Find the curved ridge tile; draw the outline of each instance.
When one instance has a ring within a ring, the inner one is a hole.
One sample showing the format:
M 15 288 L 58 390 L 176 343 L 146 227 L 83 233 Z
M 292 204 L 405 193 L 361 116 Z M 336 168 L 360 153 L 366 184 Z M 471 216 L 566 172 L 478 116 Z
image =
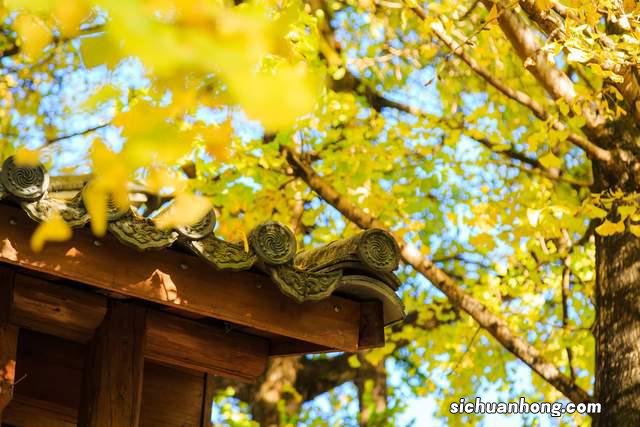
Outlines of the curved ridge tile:
M 126 215 L 119 219 L 109 222 L 108 229 L 119 241 L 140 250 L 162 249 L 170 246 L 177 240 L 178 235 L 175 231 L 169 230 L 161 230 L 157 228 L 151 219 L 145 218 L 140 216 L 131 209 Z
M 251 250 L 256 254 L 260 261 L 268 265 L 281 265 L 290 264 L 296 255 L 297 246 L 294 234 L 289 228 L 282 224 L 272 221 L 268 221 L 257 226 L 249 233 L 248 240 Z
M 46 194 L 49 184 L 49 176 L 46 170 L 42 164 L 33 167 L 19 166 L 15 163 L 14 155 L 6 158 L 2 165 L 0 172 L 0 180 L 6 192 L 10 194 L 20 201 L 34 201 L 40 199 Z
M 403 302 L 396 293 L 383 283 L 376 279 L 368 276 L 360 275 L 344 275 L 336 290 L 336 294 L 344 295 L 356 300 L 364 301 L 369 300 L 376 299 L 382 302 L 383 306 L 383 314 L 385 327 L 402 321 L 405 317 L 405 311 Z
M 300 252 L 296 255 L 294 263 L 300 269 L 312 271 L 333 271 L 339 269 L 358 272 L 374 277 L 382 281 L 395 291 L 401 284 L 393 272 L 398 268 L 400 259 L 400 251 L 394 238 L 386 231 L 379 229 L 369 229 L 346 239 L 337 240 L 321 247 Z
M 218 238 L 212 234 L 209 235 L 199 240 L 181 240 L 181 242 L 195 254 L 218 270 L 228 270 L 237 271 L 246 270 L 252 267 L 256 261 L 256 256 L 245 251 L 242 244 L 236 244 L 225 241 Z
M 68 201 L 51 198 L 45 196 L 41 199 L 33 202 L 23 202 L 22 207 L 30 218 L 38 222 L 42 222 L 47 220 L 57 213 L 66 221 L 69 226 L 74 227 L 81 227 L 89 223 L 90 217 L 83 204 L 80 195 Z
M 306 301 L 311 301 L 324 299 L 330 296 L 337 286 L 342 276 L 342 272 L 321 273 L 305 271 L 300 270 L 292 266 L 284 265 L 269 268 L 269 275 L 283 293 L 300 303 Z
M 193 241 L 194 240 L 201 240 L 212 234 L 213 234 L 216 223 L 216 216 L 214 211 L 210 210 L 201 220 L 196 223 L 191 225 L 177 227 L 176 230 L 182 239 Z

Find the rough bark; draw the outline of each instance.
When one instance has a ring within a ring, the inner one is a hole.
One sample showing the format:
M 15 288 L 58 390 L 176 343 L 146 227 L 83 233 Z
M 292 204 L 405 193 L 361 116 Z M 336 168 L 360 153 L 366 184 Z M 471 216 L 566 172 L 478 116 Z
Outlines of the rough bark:
M 300 401 L 295 394 L 291 392 L 300 368 L 300 357 L 283 357 L 281 358 L 275 358 L 271 360 L 262 381 L 256 391 L 253 397 L 252 412 L 253 417 L 261 426 L 266 427 L 278 426 L 282 424 L 280 409 L 278 408 L 278 404 L 281 400 L 285 400 L 285 411 L 287 415 L 294 415 L 299 409 Z
M 599 427 L 612 426 L 640 426 L 640 239 L 628 233 L 606 237 L 596 236 L 596 297 L 597 315 L 595 332 L 596 336 L 596 395 L 604 410 L 594 425 Z
M 377 425 L 382 421 L 381 414 L 384 414 L 387 408 L 387 374 L 383 360 L 374 365 L 369 362 L 360 354 L 359 358 L 361 365 L 360 371 L 355 383 L 358 391 L 359 407 L 359 425 L 363 427 Z
M 596 318 L 594 331 L 596 344 L 595 394 L 602 407 L 602 413 L 594 419 L 594 427 L 623 427 L 640 425 L 640 238 L 628 232 L 608 236 L 600 236 L 596 234 Z M 617 189 L 622 189 L 627 193 L 639 191 L 630 175 L 611 176 L 602 172 L 602 167 L 594 163 L 595 192 Z

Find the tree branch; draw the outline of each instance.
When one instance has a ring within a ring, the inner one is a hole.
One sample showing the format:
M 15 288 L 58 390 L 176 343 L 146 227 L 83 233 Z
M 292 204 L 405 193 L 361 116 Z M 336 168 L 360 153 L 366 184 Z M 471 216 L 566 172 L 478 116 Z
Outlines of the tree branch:
M 50 145 L 63 140 L 73 138 L 73 137 L 85 135 L 96 131 L 103 128 L 108 127 L 111 123 L 106 123 L 89 128 L 73 133 L 59 136 L 52 138 L 46 140 L 46 145 Z
M 81 29 L 78 34 L 72 37 L 65 37 L 53 36 L 52 44 L 56 45 L 67 42 L 79 37 L 93 34 L 104 31 L 106 25 L 99 24 Z M 16 40 L 12 40 L 11 44 L 0 51 L 0 59 L 13 56 L 19 54 L 21 50 L 19 45 L 17 44 Z
M 548 120 L 550 117 L 546 110 L 536 101 L 525 93 L 514 89 L 508 86 L 492 75 L 478 64 L 475 60 L 465 53 L 462 46 L 456 44 L 454 40 L 446 33 L 442 24 L 438 22 L 433 22 L 430 27 L 434 33 L 449 49 L 472 69 L 477 74 L 493 87 L 506 96 L 531 110 L 535 116 L 542 120 Z M 570 133 L 567 138 L 568 141 L 580 148 L 585 152 L 590 159 L 600 161 L 604 166 L 613 167 L 613 156 L 609 151 L 602 148 L 580 135 L 574 133 Z M 411 8 L 417 16 L 424 20 L 428 19 L 426 13 L 420 6 L 415 6 Z M 566 126 L 557 120 L 552 119 L 551 124 L 556 130 L 565 130 Z
M 551 39 L 556 39 L 561 41 L 565 41 L 566 36 L 562 19 L 564 19 L 558 10 L 559 4 L 554 5 L 554 8 L 544 11 L 537 7 L 535 0 L 520 0 L 519 4 L 528 17 L 532 21 Z M 640 110 L 635 103 L 640 100 L 640 82 L 635 72 L 633 67 L 613 66 L 609 64 L 598 63 L 603 69 L 612 71 L 624 77 L 622 83 L 613 82 L 613 84 L 620 92 L 628 105 L 628 109 L 635 118 L 640 121 Z M 615 43 L 605 35 L 601 35 L 600 40 L 611 49 L 615 49 Z M 568 11 L 565 10 L 565 18 Z M 584 76 L 580 76 L 585 80 Z
M 503 32 L 507 37 L 526 67 L 554 100 L 562 98 L 571 103 L 576 97 L 576 92 L 573 83 L 565 73 L 555 67 L 553 63 L 548 60 L 546 54 L 541 49 L 541 45 L 535 32 L 523 22 L 520 16 L 507 5 L 491 0 L 482 0 L 484 5 L 489 9 L 495 5 L 499 8 L 498 23 Z
M 509 351 L 521 360 L 548 382 L 575 403 L 589 402 L 592 400 L 588 393 L 560 372 L 558 368 L 549 362 L 528 342 L 514 334 L 505 321 L 491 312 L 480 302 L 468 294 L 449 276 L 435 265 L 416 248 L 395 236 L 400 247 L 403 260 L 426 278 L 435 286 L 447 296 L 452 305 L 463 310 L 476 320 L 480 326 L 486 330 Z M 375 227 L 387 229 L 382 223 L 370 214 L 364 211 L 340 194 L 308 165 L 303 162 L 294 150 L 282 145 L 281 150 L 290 166 L 299 177 L 324 200 L 361 228 L 366 229 Z
M 434 33 L 452 52 L 466 63 L 472 70 L 504 95 L 528 108 L 541 120 L 549 120 L 549 115 L 540 104 L 525 93 L 511 88 L 485 70 L 472 58 L 463 51 L 462 46 L 454 47 L 456 42 L 447 34 L 439 23 L 435 23 L 430 27 Z M 390 100 L 368 86 L 349 72 L 338 82 L 333 81 L 335 91 L 358 91 L 359 86 L 364 88 L 364 95 L 373 109 L 379 112 L 385 107 L 394 109 L 417 116 L 425 115 L 423 111 L 411 106 Z M 340 47 L 334 37 L 329 24 L 323 20 L 321 27 L 323 38 L 321 44 L 321 51 L 329 63 L 336 66 L 342 63 L 340 52 Z M 601 148 L 579 135 L 571 133 L 567 138 L 570 142 L 584 150 L 590 158 L 599 160 L 606 164 L 612 163 L 613 158 L 609 152 Z M 427 17 L 426 13 L 420 6 L 412 7 L 414 13 L 424 21 Z M 566 127 L 558 121 L 554 121 L 551 125 L 556 129 L 563 131 Z M 550 179 L 552 174 L 546 174 Z

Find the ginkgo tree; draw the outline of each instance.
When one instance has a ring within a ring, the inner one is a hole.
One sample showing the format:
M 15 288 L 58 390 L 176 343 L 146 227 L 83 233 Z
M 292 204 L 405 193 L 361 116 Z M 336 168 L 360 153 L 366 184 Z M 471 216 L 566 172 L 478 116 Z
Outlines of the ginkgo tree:
M 317 245 L 374 225 L 392 231 L 403 251 L 403 296 L 408 315 L 405 322 L 390 329 L 386 347 L 363 354 L 273 360 L 262 382 L 249 386 L 220 381 L 220 416 L 229 424 L 341 424 L 356 417 L 361 425 L 398 425 L 407 396 L 428 396 L 438 401 L 438 415 L 452 425 L 474 425 L 482 416 L 449 414 L 449 403 L 495 390 L 505 399 L 554 400 L 602 403 L 601 415 L 563 415 L 568 425 L 631 426 L 640 425 L 640 318 L 640 211 L 637 204 L 640 179 L 640 7 L 635 0 L 586 2 L 579 0 L 460 1 L 418 2 L 411 0 L 297 0 L 233 2 L 198 0 L 99 1 L 5 0 L 1 35 L 0 128 L 3 155 L 14 153 L 20 163 L 44 162 L 84 185 L 94 233 L 104 234 L 107 203 L 127 209 L 131 185 L 143 187 L 150 197 L 140 211 L 150 216 L 170 197 L 174 208 L 155 218 L 160 227 L 193 222 L 213 205 L 221 219 L 217 233 L 228 239 L 242 239 L 244 231 L 268 217 L 289 224 L 305 245 Z M 33 249 L 71 235 L 63 220 L 55 217 L 34 233 Z M 336 412 L 325 413 L 313 400 L 327 392 Z

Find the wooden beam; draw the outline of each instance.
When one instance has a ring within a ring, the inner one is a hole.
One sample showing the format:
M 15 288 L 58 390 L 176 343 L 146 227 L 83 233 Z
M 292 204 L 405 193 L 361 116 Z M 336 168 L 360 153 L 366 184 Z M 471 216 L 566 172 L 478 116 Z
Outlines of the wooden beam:
M 128 303 L 111 301 L 107 314 L 94 339 L 90 342 L 88 355 L 83 376 L 82 398 L 80 408 L 78 426 L 83 427 L 138 427 L 142 395 L 142 386 L 144 359 L 146 309 Z
M 384 324 L 383 307 L 381 302 L 376 300 L 361 303 L 360 332 L 358 348 L 360 350 L 375 348 L 384 346 L 385 342 Z
M 22 327 L 78 342 L 85 342 L 89 341 L 104 318 L 107 308 L 107 299 L 103 296 L 73 288 L 67 285 L 54 283 L 22 274 L 16 274 L 15 279 L 13 308 L 11 312 L 11 322 Z
M 273 339 L 270 343 L 269 355 L 273 357 L 293 356 L 297 355 L 300 356 L 308 354 L 319 354 L 333 351 L 325 347 L 310 343 L 300 341 L 284 339 Z
M 358 351 L 374 348 L 382 347 L 385 343 L 383 309 L 382 302 L 375 300 L 369 301 L 361 302 L 360 311 L 360 332 L 358 346 Z M 276 337 L 271 339 L 269 351 L 269 356 L 289 356 L 310 354 L 317 353 L 326 353 L 333 350 L 316 344 L 300 341 Z
M 16 394 L 10 405 L 7 409 L 6 418 L 6 424 L 13 426 L 27 426 L 50 427 L 76 427 L 77 414 L 77 410 L 46 401 L 26 397 Z
M 11 270 L 0 267 L 0 425 L 2 422 L 3 412 L 12 398 L 15 379 L 16 357 L 18 333 L 18 328 L 9 323 L 9 315 L 12 305 L 14 274 Z
M 228 330 L 220 326 L 208 325 L 155 310 L 149 310 L 146 325 L 146 335 L 145 358 L 174 366 L 178 366 L 251 382 L 255 380 L 265 369 L 268 355 L 269 339 L 233 330 Z M 82 343 L 87 342 L 99 325 L 106 311 L 106 298 L 88 291 L 50 282 L 16 273 L 16 283 L 14 289 L 14 307 L 12 311 L 11 321 L 21 327 Z
M 0 263 L 10 264 L 87 284 L 121 294 L 141 298 L 178 309 L 285 336 L 339 350 L 354 351 L 358 348 L 360 303 L 334 296 L 321 301 L 298 304 L 282 294 L 267 276 L 246 272 L 217 272 L 195 256 L 171 250 L 151 251 L 143 254 L 118 242 L 109 235 L 98 242 L 87 229 L 75 230 L 73 240 L 64 243 L 48 245 L 42 253 L 35 254 L 30 250 L 29 241 L 36 225 L 18 208 L 0 204 Z
M 147 340 L 145 356 L 150 360 L 241 380 L 252 382 L 263 373 L 266 367 L 268 357 L 269 343 L 267 339 L 233 331 L 227 331 L 223 328 L 201 324 L 191 320 L 183 319 L 173 315 L 153 311 L 149 311 L 147 318 Z

